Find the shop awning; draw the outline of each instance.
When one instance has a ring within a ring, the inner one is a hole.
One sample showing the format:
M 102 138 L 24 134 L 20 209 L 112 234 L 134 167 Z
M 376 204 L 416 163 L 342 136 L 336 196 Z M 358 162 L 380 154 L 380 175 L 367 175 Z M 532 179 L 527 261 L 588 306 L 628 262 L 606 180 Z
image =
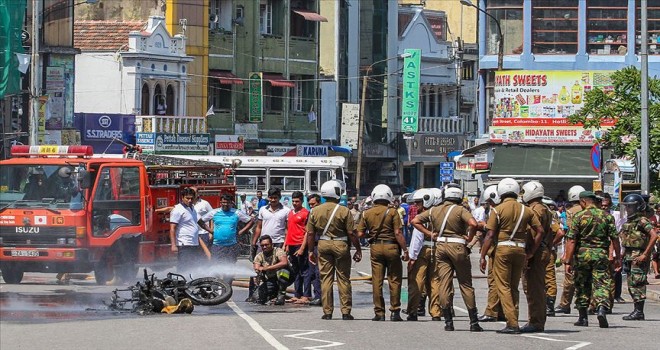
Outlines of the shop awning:
M 301 10 L 295 9 L 297 10 L 291 10 L 295 13 L 301 16 L 306 20 L 308 21 L 323 22 L 328 22 L 327 18 L 326 18 L 315 12 L 310 10 Z
M 591 152 L 590 147 L 500 147 L 496 149 L 493 163 L 489 174 L 489 178 L 502 178 L 506 177 L 530 179 L 598 179 L 598 174 L 592 169 L 590 157 Z
M 210 71 L 210 76 L 217 78 L 220 82 L 222 84 L 233 84 L 242 85 L 243 81 L 239 78 L 230 72 L 228 71 L 220 71 L 214 70 L 216 71 Z
M 277 74 L 263 73 L 263 79 L 264 81 L 268 81 L 272 86 L 277 87 L 287 87 L 291 88 L 295 87 L 295 83 L 292 81 L 287 80 L 281 75 Z

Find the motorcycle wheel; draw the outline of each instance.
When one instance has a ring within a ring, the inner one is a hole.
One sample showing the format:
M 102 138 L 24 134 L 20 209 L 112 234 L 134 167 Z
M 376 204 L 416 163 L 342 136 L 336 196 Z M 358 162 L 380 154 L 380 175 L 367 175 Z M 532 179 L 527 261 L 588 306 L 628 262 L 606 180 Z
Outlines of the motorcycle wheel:
M 208 306 L 221 304 L 227 301 L 231 298 L 233 291 L 231 286 L 223 280 L 211 277 L 193 279 L 188 285 L 184 292 L 193 302 L 196 305 L 203 305 Z

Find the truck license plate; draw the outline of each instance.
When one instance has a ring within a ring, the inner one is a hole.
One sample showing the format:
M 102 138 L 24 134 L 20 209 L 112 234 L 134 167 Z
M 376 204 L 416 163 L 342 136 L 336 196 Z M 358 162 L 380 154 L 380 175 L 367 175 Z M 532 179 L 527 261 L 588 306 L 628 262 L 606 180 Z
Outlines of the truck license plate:
M 11 252 L 11 256 L 14 257 L 39 257 L 39 251 L 37 250 L 12 250 Z

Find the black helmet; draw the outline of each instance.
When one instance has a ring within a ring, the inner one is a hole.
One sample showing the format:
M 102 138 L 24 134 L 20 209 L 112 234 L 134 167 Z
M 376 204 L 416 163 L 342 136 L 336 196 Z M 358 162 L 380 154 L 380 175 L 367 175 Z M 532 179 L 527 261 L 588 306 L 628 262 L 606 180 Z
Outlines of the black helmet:
M 634 193 L 626 196 L 621 204 L 624 208 L 628 217 L 631 217 L 638 213 L 643 213 L 646 208 L 646 203 L 643 197 L 639 194 Z

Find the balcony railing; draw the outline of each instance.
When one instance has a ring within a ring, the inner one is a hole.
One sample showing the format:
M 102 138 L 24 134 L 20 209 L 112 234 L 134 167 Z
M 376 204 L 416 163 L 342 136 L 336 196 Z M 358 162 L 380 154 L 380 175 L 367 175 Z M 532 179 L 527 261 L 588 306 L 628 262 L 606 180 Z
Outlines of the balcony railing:
M 454 116 L 455 117 L 423 117 L 419 119 L 419 131 L 427 133 L 456 134 L 462 134 L 466 132 L 466 124 L 462 118 Z
M 200 116 L 136 116 L 135 127 L 136 125 L 136 132 L 174 133 L 207 133 L 207 118 Z

